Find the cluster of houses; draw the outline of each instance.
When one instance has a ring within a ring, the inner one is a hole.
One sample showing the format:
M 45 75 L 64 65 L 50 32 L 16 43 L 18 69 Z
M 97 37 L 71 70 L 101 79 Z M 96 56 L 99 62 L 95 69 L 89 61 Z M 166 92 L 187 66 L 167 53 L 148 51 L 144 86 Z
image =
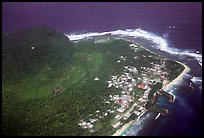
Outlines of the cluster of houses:
M 148 96 L 150 92 L 151 88 L 149 88 L 145 90 L 142 98 L 146 101 L 148 100 Z
M 158 82 L 164 81 L 166 77 L 164 76 L 168 74 L 160 69 L 165 68 L 165 61 L 161 61 L 161 65 L 152 63 L 152 68 L 145 67 L 141 67 L 142 71 L 141 74 L 142 78 L 136 78 L 142 82 L 137 84 L 135 80 L 130 73 L 137 74 L 138 72 L 137 67 L 127 66 L 124 67 L 124 72 L 126 72 L 122 75 L 112 76 L 110 81 L 108 81 L 108 87 L 112 87 L 113 86 L 117 88 L 122 88 L 122 94 L 121 96 L 117 95 L 110 95 L 110 96 L 114 102 L 115 103 L 121 105 L 117 110 L 118 112 L 123 113 L 128 109 L 130 108 L 129 105 L 134 99 L 134 97 L 130 95 L 134 87 L 140 88 L 145 90 L 143 94 L 138 100 L 139 104 L 134 103 L 136 104 L 133 105 L 137 107 L 137 110 L 133 110 L 133 108 L 122 115 L 118 114 L 115 117 L 116 121 L 112 126 L 113 128 L 117 128 L 121 126 L 122 124 L 120 120 L 122 117 L 125 121 L 126 120 L 134 113 L 138 116 L 140 116 L 142 112 L 146 111 L 145 104 L 146 104 L 148 100 L 148 96 L 151 90 L 151 86 L 152 86 Z M 152 74 L 157 75 L 157 77 L 151 79 L 148 77 Z M 137 46 L 133 44 L 131 44 L 132 49 L 137 48 Z M 126 99 L 122 97 L 127 97 L 130 99 L 126 100 L 124 100 Z M 147 57 L 151 57 L 150 55 Z M 137 56 L 135 56 L 136 60 Z M 144 54 L 143 57 L 145 57 Z
M 138 52 L 137 51 L 138 46 L 135 44 L 131 44 L 129 45 L 134 52 Z
M 111 80 L 106 82 L 108 82 L 108 88 L 112 87 L 113 86 L 116 88 L 123 88 L 121 89 L 131 91 L 133 90 L 133 86 L 137 85 L 136 84 L 136 81 L 132 76 L 130 73 L 125 73 L 121 75 L 111 76 Z
M 101 112 L 100 110 L 96 110 L 95 113 L 96 113 L 95 116 L 96 116 L 94 119 L 92 114 L 89 115 L 89 117 L 90 117 L 87 122 L 82 119 L 80 121 L 78 124 L 82 129 L 88 129 L 91 133 L 94 132 L 94 123 L 98 121 L 98 120 L 107 116 L 108 114 L 116 112 L 113 110 L 109 109 L 108 108 L 106 112 Z M 107 101 L 106 102 L 107 104 Z
M 115 120 L 113 124 L 112 125 L 113 128 L 118 128 L 124 123 L 121 123 L 121 119 L 126 120 L 133 114 L 137 115 L 138 117 L 141 116 L 142 112 L 143 114 L 145 110 L 146 112 L 146 107 L 145 109 L 144 105 L 139 105 L 141 104 L 134 103 L 133 106 L 132 106 L 127 110 L 128 111 L 123 114 L 118 114 L 115 116 Z M 135 108 L 136 106 L 136 110 Z
M 119 88 L 122 90 L 120 95 L 109 95 L 109 99 L 107 101 L 103 101 L 107 104 L 114 103 L 115 105 L 119 105 L 118 107 L 114 106 L 114 109 L 109 109 L 108 108 L 106 112 L 100 112 L 100 110 L 96 110 L 96 115 L 99 119 L 105 117 L 109 114 L 112 113 L 116 112 L 115 120 L 112 125 L 113 128 L 118 128 L 122 125 L 121 121 L 122 117 L 126 121 L 133 113 L 139 116 L 146 110 L 145 105 L 146 104 L 148 100 L 148 96 L 151 90 L 151 86 L 152 86 L 158 82 L 165 81 L 166 81 L 165 76 L 169 74 L 166 74 L 168 73 L 163 71 L 160 69 L 165 68 L 165 60 L 162 60 L 160 65 L 158 64 L 150 63 L 152 64 L 152 68 L 146 67 L 141 67 L 141 74 L 140 78 L 138 75 L 137 81 L 133 78 L 132 74 L 137 74 L 138 72 L 137 68 L 132 66 L 126 66 L 124 67 L 124 71 L 121 75 L 111 76 L 109 81 L 107 81 L 108 85 L 108 88 L 112 87 Z M 99 120 L 95 118 L 93 119 L 89 119 L 88 123 L 82 120 L 81 120 L 78 125 L 79 125 L 84 129 L 88 129 L 91 131 L 89 132 L 94 132 L 94 122 L 98 121 Z M 130 107 L 130 103 L 134 101 L 134 95 L 135 93 L 133 91 L 134 87 L 140 88 L 145 90 L 143 94 L 139 97 L 138 102 L 133 104 L 134 105 Z M 134 44 L 130 44 L 130 46 L 136 53 L 137 47 L 138 46 Z M 128 58 L 125 56 L 120 56 L 120 58 L 117 62 L 124 60 L 124 61 Z M 156 75 L 156 77 L 151 79 L 148 77 L 152 74 Z M 100 79 L 97 77 L 93 80 L 97 81 Z M 134 107 L 138 107 L 136 111 Z M 91 118 L 92 114 L 90 114 Z M 137 56 L 134 57 L 137 58 Z
M 127 56 L 120 56 L 120 59 L 116 61 L 119 63 L 123 60 L 124 62 L 127 58 Z
M 81 128 L 85 129 L 89 129 L 90 132 L 94 132 L 94 128 L 92 123 L 90 122 L 86 122 L 82 120 L 81 119 L 78 125 L 82 127 Z
M 120 105 L 116 110 L 121 113 L 123 113 L 128 107 L 129 109 L 129 105 L 134 99 L 134 97 L 130 95 L 130 92 L 128 92 L 122 91 L 123 94 L 121 96 L 117 95 L 112 95 L 114 96 L 110 95 L 111 100 L 110 98 L 110 100 L 114 102 L 116 104 Z
M 125 66 L 124 69 L 124 71 L 131 73 L 137 74 L 138 72 L 137 68 L 132 66 Z
M 148 80 L 150 81 L 150 84 L 152 80 L 154 83 L 159 82 L 167 81 L 166 76 L 169 74 L 165 71 L 162 71 L 162 67 L 164 69 L 166 69 L 164 63 L 165 65 L 165 61 L 161 61 L 162 64 L 154 64 L 153 63 L 152 68 L 145 67 L 141 67 L 141 69 L 145 70 L 141 72 L 143 73 L 141 74 L 143 78 L 143 83 L 147 83 Z M 150 75 L 153 74 L 159 76 L 153 80 L 147 79 L 148 77 L 146 76 Z

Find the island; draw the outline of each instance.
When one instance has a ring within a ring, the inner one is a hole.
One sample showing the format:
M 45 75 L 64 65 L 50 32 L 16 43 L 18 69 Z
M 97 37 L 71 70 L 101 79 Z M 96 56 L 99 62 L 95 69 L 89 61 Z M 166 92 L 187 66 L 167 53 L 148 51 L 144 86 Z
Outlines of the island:
M 72 42 L 61 33 L 50 28 L 42 27 L 36 27 L 19 32 L 3 35 L 3 85 L 2 95 L 3 117 L 3 135 L 58 135 L 63 136 L 67 135 L 76 136 L 105 136 L 109 135 L 118 136 L 123 134 L 123 132 L 139 119 L 145 112 L 155 112 L 159 114 L 155 119 L 162 115 L 168 114 L 168 109 L 159 107 L 155 103 L 159 97 L 166 97 L 169 103 L 174 103 L 175 97 L 166 91 L 170 87 L 181 79 L 184 74 L 190 70 L 187 66 L 177 61 L 173 61 L 151 52 L 140 45 L 126 40 L 105 36 L 79 40 Z

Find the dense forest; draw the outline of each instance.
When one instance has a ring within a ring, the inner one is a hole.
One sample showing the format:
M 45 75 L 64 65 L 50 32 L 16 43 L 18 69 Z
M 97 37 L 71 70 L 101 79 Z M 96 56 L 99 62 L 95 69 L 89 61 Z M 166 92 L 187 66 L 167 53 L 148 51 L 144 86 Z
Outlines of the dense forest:
M 103 103 L 109 98 L 110 94 L 117 94 L 121 91 L 113 87 L 107 89 L 107 83 L 111 75 L 117 75 L 123 73 L 124 66 L 134 66 L 138 68 L 138 73 L 141 73 L 140 67 L 150 67 L 152 62 L 156 64 L 160 63 L 160 58 L 139 46 L 135 54 L 129 46 L 130 42 L 118 39 L 111 39 L 102 43 L 98 43 L 95 39 L 81 41 L 73 43 L 62 33 L 49 28 L 40 26 L 18 32 L 3 34 L 2 57 L 2 72 L 3 77 L 2 102 L 2 115 L 3 135 L 103 135 L 112 134 L 114 131 L 109 123 L 110 119 L 114 117 L 115 113 L 111 114 L 95 123 L 95 130 L 92 134 L 87 130 L 82 130 L 78 124 L 80 119 L 87 121 L 92 113 L 92 118 L 96 117 L 96 110 L 100 109 L 101 113 L 105 112 L 108 109 L 113 109 L 114 103 L 108 104 Z M 182 71 L 175 61 L 168 64 L 170 75 L 173 78 Z M 127 57 L 125 61 L 117 62 L 121 56 Z M 99 81 L 93 81 L 97 76 Z M 150 55 L 158 58 L 152 58 L 148 56 Z M 137 60 L 133 59 L 137 55 Z

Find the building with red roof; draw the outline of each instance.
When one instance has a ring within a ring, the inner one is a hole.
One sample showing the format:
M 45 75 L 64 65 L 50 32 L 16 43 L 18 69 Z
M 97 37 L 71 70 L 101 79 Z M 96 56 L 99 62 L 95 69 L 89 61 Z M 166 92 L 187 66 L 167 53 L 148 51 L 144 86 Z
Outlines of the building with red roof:
M 140 84 L 136 86 L 139 88 L 145 89 L 145 85 L 144 84 Z

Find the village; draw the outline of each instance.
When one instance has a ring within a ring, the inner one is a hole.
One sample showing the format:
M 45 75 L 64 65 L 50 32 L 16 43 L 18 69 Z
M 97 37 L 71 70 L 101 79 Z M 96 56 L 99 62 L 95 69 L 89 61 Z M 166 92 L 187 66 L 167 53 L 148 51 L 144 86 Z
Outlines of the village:
M 106 105 L 107 104 L 113 104 L 113 108 L 109 110 L 108 108 L 106 112 L 101 112 L 100 110 L 96 110 L 94 114 L 96 114 L 97 118 L 92 118 L 92 114 L 91 113 L 90 115 L 90 119 L 86 120 L 81 119 L 78 124 L 82 129 L 88 129 L 92 134 L 94 131 L 94 124 L 102 118 L 104 118 L 109 114 L 115 113 L 115 117 L 112 120 L 110 125 L 115 129 L 116 129 L 120 128 L 123 124 L 123 120 L 127 120 L 131 117 L 130 116 L 134 114 L 138 117 L 142 115 L 142 114 L 148 110 L 145 107 L 148 101 L 148 96 L 151 90 L 152 86 L 159 82 L 161 82 L 164 84 L 168 83 L 168 80 L 166 76 L 169 74 L 165 71 L 165 60 L 161 60 L 159 64 L 154 64 L 153 62 L 151 63 L 152 67 L 140 67 L 140 69 L 132 66 L 124 66 L 124 69 L 122 73 L 118 75 L 114 75 L 110 76 L 110 80 L 107 81 L 108 85 L 107 88 L 109 88 L 113 87 L 119 90 L 120 91 L 119 93 L 114 95 L 110 94 L 109 99 L 105 100 Z M 126 60 L 128 56 L 120 56 L 118 60 L 115 62 L 119 63 Z M 137 45 L 135 44 L 129 44 L 130 47 L 136 54 L 137 50 Z M 133 90 L 140 89 L 144 92 L 141 94 L 139 94 Z M 100 78 L 96 77 L 93 81 L 100 81 Z M 138 77 L 133 77 L 133 76 L 137 76 Z M 142 54 L 143 58 L 146 58 L 143 56 Z M 133 59 L 137 59 L 137 55 L 136 58 Z M 139 72 L 138 70 L 140 70 L 140 74 Z

